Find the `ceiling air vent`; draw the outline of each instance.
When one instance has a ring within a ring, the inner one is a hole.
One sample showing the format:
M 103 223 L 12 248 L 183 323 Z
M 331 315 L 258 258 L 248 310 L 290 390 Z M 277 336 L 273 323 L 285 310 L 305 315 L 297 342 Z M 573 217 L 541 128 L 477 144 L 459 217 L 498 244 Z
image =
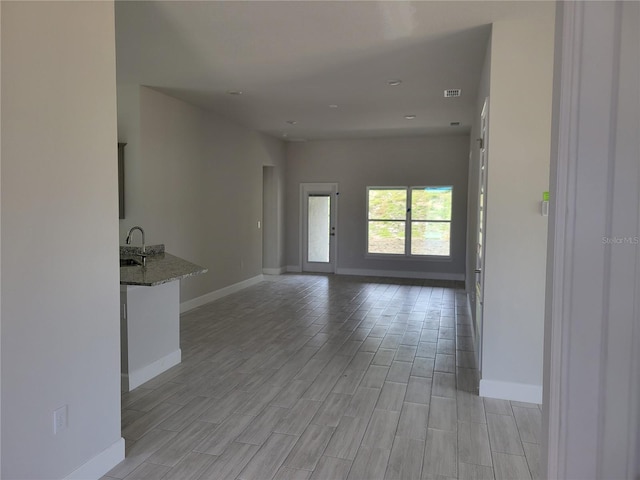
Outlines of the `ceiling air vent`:
M 444 91 L 444 97 L 446 98 L 459 97 L 461 94 L 461 89 L 448 89 Z

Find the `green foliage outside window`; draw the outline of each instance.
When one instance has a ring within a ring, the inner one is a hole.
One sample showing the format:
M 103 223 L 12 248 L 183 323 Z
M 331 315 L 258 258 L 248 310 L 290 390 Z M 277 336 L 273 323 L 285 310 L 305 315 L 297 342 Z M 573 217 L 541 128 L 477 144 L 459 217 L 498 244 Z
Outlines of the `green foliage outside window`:
M 425 221 L 432 220 L 451 220 L 451 211 L 452 191 L 451 187 L 428 187 L 424 189 L 412 189 L 411 197 L 412 201 L 411 214 L 412 220 L 421 220 Z
M 371 189 L 369 192 L 369 220 L 405 220 L 406 217 L 407 193 L 406 189 L 398 189 L 378 190 Z
M 416 255 L 450 256 L 450 236 L 452 201 L 452 186 L 441 187 L 409 188 L 369 188 L 368 193 L 368 245 L 367 252 L 371 254 Z

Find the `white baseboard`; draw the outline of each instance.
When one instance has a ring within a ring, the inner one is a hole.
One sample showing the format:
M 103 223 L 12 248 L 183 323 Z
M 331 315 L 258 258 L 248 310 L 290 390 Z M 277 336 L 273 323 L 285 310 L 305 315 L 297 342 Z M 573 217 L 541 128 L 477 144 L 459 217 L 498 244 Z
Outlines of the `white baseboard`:
M 268 275 L 279 275 L 284 273 L 287 271 L 287 267 L 281 267 L 277 268 L 263 268 L 263 274 Z
M 132 390 L 181 362 L 181 349 L 177 349 L 177 350 L 144 367 L 129 373 L 130 374 L 121 374 L 122 391 L 130 391 Z
M 398 271 L 384 270 L 364 269 L 338 268 L 336 273 L 342 275 L 372 276 L 377 277 L 407 278 L 416 279 L 439 280 L 460 281 L 464 281 L 464 274 L 441 273 L 422 271 Z
M 542 385 L 525 384 L 513 382 L 505 382 L 493 380 L 488 380 L 482 379 L 480 382 L 480 389 L 479 393 L 481 397 L 485 397 L 516 401 L 540 404 L 542 403 Z
M 180 313 L 184 313 L 193 309 L 201 306 L 251 286 L 264 281 L 264 277 L 262 274 L 240 282 L 206 294 L 201 296 L 181 303 L 180 306 Z
M 365 269 L 337 268 L 336 274 L 342 275 L 365 276 L 380 277 L 405 278 L 435 280 L 464 281 L 465 277 L 463 273 L 456 274 L 431 272 L 407 271 L 400 271 Z M 295 265 L 288 265 L 285 272 L 292 273 L 302 273 L 302 267 Z
M 102 477 L 125 458 L 125 438 L 121 438 L 102 452 L 84 464 L 69 475 L 65 477 L 65 480 L 97 480 Z

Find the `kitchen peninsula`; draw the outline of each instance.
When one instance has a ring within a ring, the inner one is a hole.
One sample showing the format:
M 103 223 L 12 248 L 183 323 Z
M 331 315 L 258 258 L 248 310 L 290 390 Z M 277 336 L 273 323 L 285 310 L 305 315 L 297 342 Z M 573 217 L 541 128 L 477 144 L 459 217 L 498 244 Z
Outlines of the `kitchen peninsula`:
M 207 269 L 165 252 L 164 245 L 154 245 L 143 247 L 128 246 L 120 246 L 121 322 L 121 373 L 122 391 L 130 391 L 177 364 L 181 361 L 179 325 L 180 307 L 180 279 L 199 274 L 206 273 Z

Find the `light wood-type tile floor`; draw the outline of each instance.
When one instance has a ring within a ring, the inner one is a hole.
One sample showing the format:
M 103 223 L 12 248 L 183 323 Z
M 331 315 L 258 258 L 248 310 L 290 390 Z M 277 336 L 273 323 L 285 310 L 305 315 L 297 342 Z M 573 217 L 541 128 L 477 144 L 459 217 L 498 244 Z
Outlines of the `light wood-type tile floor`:
M 471 324 L 464 292 L 425 281 L 327 275 L 281 275 L 181 315 L 182 363 L 122 397 L 122 434 L 126 441 L 126 459 L 108 473 L 104 479 L 240 480 L 301 479 L 336 480 L 417 479 L 539 479 L 538 467 L 541 414 L 540 406 L 478 397 Z

